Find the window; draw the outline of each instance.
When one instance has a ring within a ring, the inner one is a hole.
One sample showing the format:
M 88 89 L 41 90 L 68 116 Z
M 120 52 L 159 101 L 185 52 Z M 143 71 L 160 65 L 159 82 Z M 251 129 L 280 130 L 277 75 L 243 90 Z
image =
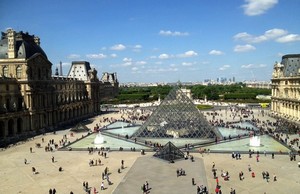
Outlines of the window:
M 20 79 L 22 75 L 22 67 L 20 66 L 18 66 L 16 70 L 16 73 L 17 79 Z
M 3 75 L 4 77 L 8 77 L 8 67 L 6 66 L 4 67 L 3 68 Z

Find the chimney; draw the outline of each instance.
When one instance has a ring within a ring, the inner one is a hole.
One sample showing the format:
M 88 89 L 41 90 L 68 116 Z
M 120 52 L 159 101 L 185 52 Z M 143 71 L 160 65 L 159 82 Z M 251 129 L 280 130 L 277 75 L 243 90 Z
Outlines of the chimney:
M 15 36 L 16 32 L 12 29 L 8 29 L 7 31 L 8 45 L 8 58 L 14 58 L 16 57 L 15 46 Z
M 63 76 L 62 66 L 62 62 L 60 60 L 60 76 Z
M 40 46 L 40 38 L 36 36 L 34 38 L 34 43 L 35 41 L 36 45 Z

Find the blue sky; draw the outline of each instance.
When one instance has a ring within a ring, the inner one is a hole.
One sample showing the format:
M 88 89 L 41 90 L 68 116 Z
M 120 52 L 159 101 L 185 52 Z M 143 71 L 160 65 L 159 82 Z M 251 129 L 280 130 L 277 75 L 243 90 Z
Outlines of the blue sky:
M 270 81 L 275 61 L 281 61 L 282 54 L 300 54 L 300 29 L 299 24 L 300 14 L 299 10 L 300 0 L 157 0 L 42 0 L 28 0 L 24 1 L 10 0 L 0 0 L 0 30 L 4 32 L 8 28 L 29 33 L 40 37 L 42 46 L 53 66 L 53 72 L 61 60 L 63 64 L 63 73 L 67 74 L 72 61 L 89 61 L 93 67 L 97 69 L 99 78 L 103 72 L 117 72 L 120 83 L 133 82 L 151 82 L 202 81 L 206 79 L 215 79 L 219 77 L 234 78 L 238 81 L 249 80 Z

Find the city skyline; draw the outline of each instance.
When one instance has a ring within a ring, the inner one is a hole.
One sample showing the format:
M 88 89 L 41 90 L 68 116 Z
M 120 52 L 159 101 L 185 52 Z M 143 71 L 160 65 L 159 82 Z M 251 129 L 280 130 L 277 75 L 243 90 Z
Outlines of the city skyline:
M 179 80 L 183 82 L 200 82 L 206 79 L 214 79 L 218 77 L 235 77 L 236 81 L 253 80 L 270 81 L 275 61 L 281 61 L 282 55 L 299 53 L 300 43 L 300 30 L 297 25 L 297 20 L 300 16 L 298 9 L 300 2 L 296 0 L 240 0 L 236 1 L 208 0 L 199 1 L 195 0 L 183 1 L 175 0 L 155 1 L 121 0 L 103 0 L 83 2 L 78 0 L 69 1 L 47 0 L 43 1 L 31 0 L 19 4 L 16 0 L 5 0 L 0 2 L 0 30 L 3 32 L 10 28 L 39 36 L 41 40 L 41 46 L 52 63 L 52 73 L 61 61 L 63 65 L 63 75 L 67 74 L 71 65 L 72 61 L 87 61 L 100 72 L 117 72 L 120 83 L 133 82 L 175 82 Z

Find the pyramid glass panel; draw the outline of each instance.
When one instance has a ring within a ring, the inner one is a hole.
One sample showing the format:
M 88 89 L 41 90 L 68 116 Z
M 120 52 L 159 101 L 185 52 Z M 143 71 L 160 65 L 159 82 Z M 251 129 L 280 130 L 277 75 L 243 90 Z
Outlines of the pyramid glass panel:
M 184 153 L 173 144 L 170 142 L 168 142 L 163 148 L 154 154 L 154 156 L 168 161 L 180 159 L 184 158 Z
M 221 133 L 219 132 L 217 128 L 212 127 L 196 107 L 191 100 L 180 88 L 176 86 L 172 89 L 168 95 L 161 103 L 152 114 L 148 119 L 139 129 L 133 136 L 137 137 L 154 138 L 210 138 L 221 137 Z

